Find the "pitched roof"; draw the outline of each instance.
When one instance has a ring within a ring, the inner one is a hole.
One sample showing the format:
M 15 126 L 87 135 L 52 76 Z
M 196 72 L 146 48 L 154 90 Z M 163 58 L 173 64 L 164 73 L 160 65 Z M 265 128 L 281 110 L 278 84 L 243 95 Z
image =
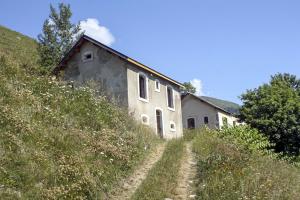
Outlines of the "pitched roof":
M 78 51 L 79 47 L 82 45 L 85 40 L 90 42 L 102 48 L 126 61 L 136 66 L 137 67 L 142 69 L 170 82 L 178 86 L 183 87 L 183 85 L 182 84 L 167 76 L 162 74 L 159 72 L 125 55 L 117 51 L 86 35 L 82 35 L 70 50 L 71 51 L 67 52 L 60 62 L 57 67 L 54 68 L 53 73 L 57 74 L 57 73 L 65 67 L 65 64 L 76 51 Z
M 234 115 L 233 114 L 222 108 L 209 101 L 208 101 L 200 96 L 197 96 L 191 93 L 187 93 L 183 95 L 182 94 L 182 99 L 183 99 L 187 96 L 189 95 L 199 100 L 200 101 L 205 103 L 217 109 L 230 115 Z

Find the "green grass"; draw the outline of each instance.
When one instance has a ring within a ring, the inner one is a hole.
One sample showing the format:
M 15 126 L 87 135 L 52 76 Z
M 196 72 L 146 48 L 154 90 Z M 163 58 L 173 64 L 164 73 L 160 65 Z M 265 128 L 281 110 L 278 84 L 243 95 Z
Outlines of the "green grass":
M 17 62 L 22 65 L 31 66 L 36 64 L 38 59 L 37 49 L 37 45 L 36 41 L 31 38 L 30 38 L 19 33 L 6 28 L 0 25 L 0 57 L 4 56 L 8 58 L 12 61 Z
M 122 177 L 129 175 L 132 171 L 145 157 L 149 151 L 149 147 L 153 147 L 160 141 L 151 130 L 138 124 L 127 114 L 127 110 L 118 107 L 110 103 L 102 96 L 94 96 L 98 92 L 88 88 L 80 88 L 74 89 L 49 77 L 39 76 L 33 71 L 37 66 L 36 44 L 33 40 L 8 29 L 0 27 L 0 129 L 0 199 L 103 199 L 106 195 Z
M 166 198 L 172 198 L 174 195 L 174 191 L 177 185 L 179 168 L 180 168 L 181 160 L 184 153 L 184 140 L 171 140 L 167 145 L 165 151 L 162 156 L 162 157 L 149 172 L 146 178 L 141 185 L 134 194 L 132 199 L 137 200 L 141 200 L 141 199 L 145 200 L 149 199 L 150 200 L 160 200 Z
M 299 199 L 300 193 L 300 170 L 287 162 L 274 159 L 269 156 L 265 156 L 258 152 L 246 149 L 242 146 L 221 138 L 214 132 L 207 130 L 206 131 L 202 130 L 195 138 L 193 142 L 193 149 L 197 156 L 198 161 L 197 190 L 197 199 L 204 199 L 215 200 L 224 199 L 228 200 L 237 199 L 291 199 L 289 200 Z

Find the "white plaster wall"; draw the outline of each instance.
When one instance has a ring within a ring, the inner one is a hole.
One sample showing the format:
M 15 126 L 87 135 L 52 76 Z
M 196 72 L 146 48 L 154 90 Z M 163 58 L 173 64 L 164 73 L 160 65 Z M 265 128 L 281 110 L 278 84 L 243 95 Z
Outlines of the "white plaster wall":
M 149 125 L 156 133 L 156 126 L 157 128 L 156 119 L 156 108 L 162 109 L 163 115 L 163 134 L 165 139 L 178 138 L 183 136 L 182 123 L 181 100 L 180 94 L 179 87 L 168 83 L 167 81 L 147 72 L 138 69 L 128 64 L 128 68 L 127 72 L 128 78 L 128 103 L 130 112 L 135 116 L 135 118 L 141 121 L 141 115 L 147 114 L 149 118 Z M 138 82 L 138 72 L 143 72 L 148 78 L 148 102 L 143 101 L 139 99 Z M 173 90 L 174 96 L 175 111 L 169 110 L 167 104 L 167 100 L 166 87 L 168 84 L 172 86 Z M 155 91 L 155 81 L 157 78 L 160 82 L 160 92 Z M 170 127 L 170 122 L 174 122 L 176 127 L 176 131 L 172 131 Z
M 239 125 L 237 121 L 239 120 L 235 117 L 227 114 L 223 112 L 218 112 L 219 120 L 220 128 L 222 128 L 224 126 L 222 118 L 225 117 L 227 118 L 228 126 L 231 126 L 229 127 L 233 126 L 233 122 L 235 121 L 237 126 L 238 125 Z
M 206 103 L 202 102 L 198 99 L 195 98 L 191 96 L 186 96 L 182 101 L 182 109 L 183 127 L 187 129 L 187 119 L 190 118 L 195 118 L 195 127 L 198 128 L 205 125 L 204 122 L 204 117 L 208 117 L 209 122 L 207 126 L 210 128 L 218 128 L 217 125 L 218 125 L 217 116 L 218 113 L 216 109 Z

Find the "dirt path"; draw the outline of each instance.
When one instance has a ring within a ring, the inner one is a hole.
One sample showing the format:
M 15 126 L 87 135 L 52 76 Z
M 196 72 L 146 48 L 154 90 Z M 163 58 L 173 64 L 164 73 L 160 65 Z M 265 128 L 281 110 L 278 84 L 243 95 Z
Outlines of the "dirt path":
M 154 150 L 148 155 L 144 162 L 135 170 L 131 176 L 122 181 L 121 180 L 120 188 L 116 189 L 113 194 L 110 194 L 108 198 L 110 200 L 123 200 L 130 199 L 130 197 L 134 194 L 135 190 L 139 187 L 143 180 L 146 178 L 149 171 L 154 165 L 161 157 L 164 151 L 165 147 L 165 143 L 158 145 L 158 147 Z
M 193 199 L 197 196 L 193 193 L 193 185 L 196 174 L 196 163 L 192 150 L 192 143 L 190 142 L 186 144 L 186 155 L 183 157 L 181 167 L 179 172 L 178 185 L 175 191 L 175 195 L 174 199 L 177 200 Z

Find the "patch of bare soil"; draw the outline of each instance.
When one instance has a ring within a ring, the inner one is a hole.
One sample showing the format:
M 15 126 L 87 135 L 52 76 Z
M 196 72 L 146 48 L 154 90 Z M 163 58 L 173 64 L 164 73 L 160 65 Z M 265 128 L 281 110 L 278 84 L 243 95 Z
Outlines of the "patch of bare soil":
M 150 154 L 140 166 L 134 171 L 132 175 L 125 179 L 121 181 L 120 186 L 120 187 L 116 189 L 111 193 L 107 199 L 112 200 L 123 200 L 130 199 L 131 197 L 142 182 L 147 176 L 148 172 L 161 157 L 164 151 L 165 147 L 165 143 L 158 145 L 158 147 L 154 150 Z
M 190 142 L 186 144 L 186 149 L 185 156 L 183 156 L 181 167 L 179 173 L 178 184 L 175 193 L 174 199 L 177 200 L 195 199 L 196 197 L 193 190 L 194 182 L 196 174 L 196 164 L 195 157 L 192 151 L 192 143 Z

